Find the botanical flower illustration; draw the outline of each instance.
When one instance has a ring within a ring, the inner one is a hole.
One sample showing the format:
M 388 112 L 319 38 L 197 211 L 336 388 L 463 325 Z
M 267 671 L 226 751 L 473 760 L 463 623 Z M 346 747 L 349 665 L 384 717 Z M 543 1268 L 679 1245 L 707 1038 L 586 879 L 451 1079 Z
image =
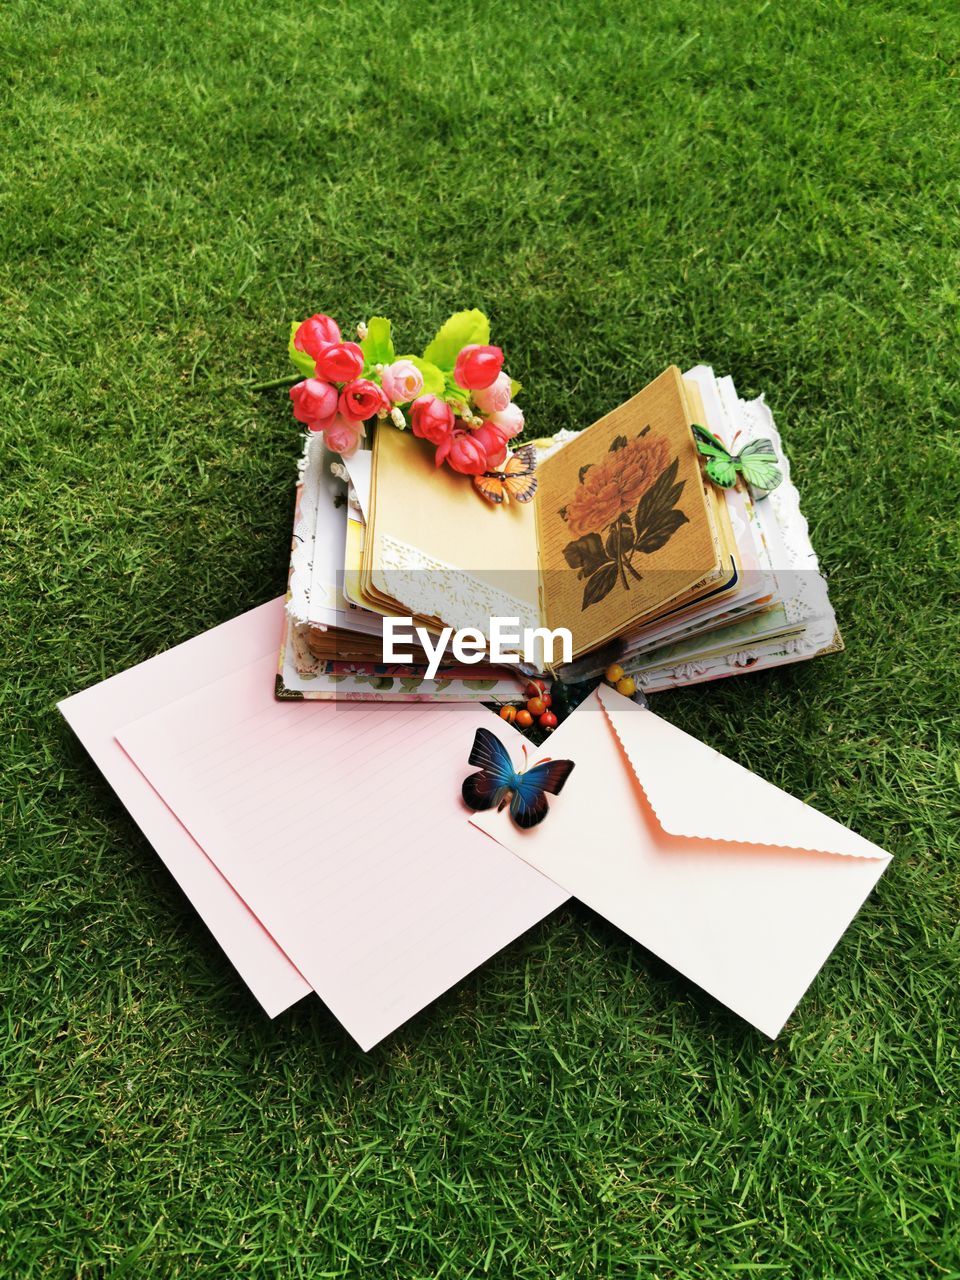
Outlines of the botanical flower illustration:
M 571 533 L 577 536 L 594 531 L 600 532 L 618 516 L 631 508 L 649 488 L 666 465 L 668 450 L 666 441 L 661 438 L 642 435 L 614 450 L 604 463 L 591 466 L 581 479 L 581 484 L 567 508 L 567 520 Z
M 576 538 L 564 547 L 564 558 L 580 579 L 586 579 L 581 607 L 582 611 L 606 597 L 620 579 L 623 589 L 630 590 L 629 576 L 639 582 L 643 577 L 633 563 L 636 555 L 648 555 L 662 548 L 689 518 L 676 504 L 687 482 L 676 482 L 679 458 L 667 465 L 668 447 L 665 439 L 650 436 L 648 425 L 630 442 L 623 436 L 616 437 L 604 462 L 580 469 L 579 486 L 567 506 L 559 512 Z

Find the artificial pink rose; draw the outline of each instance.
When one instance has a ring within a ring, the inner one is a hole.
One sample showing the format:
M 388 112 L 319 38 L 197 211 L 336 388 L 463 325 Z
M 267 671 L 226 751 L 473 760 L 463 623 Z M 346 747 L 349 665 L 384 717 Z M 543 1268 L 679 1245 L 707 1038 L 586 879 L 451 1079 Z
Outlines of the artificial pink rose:
M 364 359 L 362 351 L 358 344 L 351 342 L 336 342 L 322 348 L 315 358 L 317 375 L 332 382 L 345 383 L 359 377 L 363 369 Z
M 294 335 L 294 347 L 298 350 L 303 351 L 316 361 L 321 351 L 326 347 L 341 342 L 341 334 L 338 326 L 332 318 L 321 314 L 315 314 L 300 324 Z
M 360 440 L 365 436 L 365 429 L 362 421 L 346 418 L 338 414 L 324 430 L 324 441 L 328 449 L 339 454 L 346 459 L 350 457 L 359 449 Z
M 305 424 L 313 431 L 322 430 L 337 411 L 338 396 L 337 389 L 329 383 L 314 379 L 306 379 L 294 385 L 289 392 L 293 405 L 293 412 L 296 419 Z
M 462 348 L 457 358 L 454 371 L 454 379 L 458 386 L 469 390 L 484 389 L 490 387 L 500 374 L 503 363 L 503 352 L 499 347 L 488 345 L 468 344 Z
M 448 440 L 453 429 L 454 415 L 452 408 L 438 397 L 432 394 L 428 394 L 419 397 L 413 404 L 410 415 L 413 434 L 435 445 L 441 445 Z
M 381 388 L 375 383 L 367 379 L 358 378 L 348 383 L 340 393 L 338 405 L 341 415 L 353 419 L 362 421 L 373 417 L 380 409 L 389 408 L 389 404 Z
M 380 374 L 382 387 L 389 400 L 396 405 L 407 403 L 417 398 L 423 390 L 423 376 L 419 369 L 409 360 L 398 360 L 382 369 Z
M 496 468 L 502 464 L 506 455 L 506 438 L 500 428 L 490 422 L 487 422 L 472 431 L 472 438 L 483 448 L 488 468 Z
M 435 457 L 435 463 L 438 467 L 445 461 L 456 471 L 462 474 L 473 475 L 483 474 L 487 469 L 487 455 L 482 443 L 474 438 L 476 433 L 469 430 L 456 429 L 438 446 Z
M 511 401 L 511 379 L 506 373 L 501 371 L 493 382 L 487 387 L 476 390 L 473 395 L 474 403 L 482 413 L 489 415 L 505 410 Z
M 524 424 L 524 414 L 517 404 L 511 401 L 503 410 L 492 414 L 489 420 L 502 431 L 508 440 L 513 438 L 523 430 Z

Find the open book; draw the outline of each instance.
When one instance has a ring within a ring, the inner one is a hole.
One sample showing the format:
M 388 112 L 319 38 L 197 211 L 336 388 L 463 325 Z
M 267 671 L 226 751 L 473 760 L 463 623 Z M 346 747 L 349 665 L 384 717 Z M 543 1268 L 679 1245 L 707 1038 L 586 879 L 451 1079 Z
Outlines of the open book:
M 704 483 L 691 427 L 693 419 L 688 394 L 678 370 L 672 367 L 630 400 L 591 426 L 539 466 L 536 501 L 497 508 L 464 498 L 462 481 L 450 472 L 437 472 L 428 453 L 412 435 L 378 431 L 374 449 L 372 499 L 359 584 L 365 605 L 379 612 L 415 614 L 432 625 L 474 626 L 487 633 L 491 616 L 517 616 L 525 626 L 570 629 L 575 659 L 614 638 L 632 632 L 646 620 L 734 584 L 733 538 L 722 493 Z
M 317 509 L 309 594 L 304 592 L 303 548 L 295 549 L 291 585 L 291 649 L 308 647 L 314 664 L 382 661 L 382 617 L 409 616 L 427 631 L 471 627 L 488 636 L 491 617 L 517 618 L 521 628 L 569 629 L 573 640 L 572 661 L 554 671 L 563 680 L 591 679 L 615 660 L 650 691 L 803 659 L 841 646 L 775 425 L 762 401 L 740 401 L 731 382 L 702 365 L 684 375 L 670 367 L 635 396 L 582 431 L 538 441 L 538 490 L 533 501 L 495 507 L 464 491 L 462 478 L 434 467 L 430 450 L 408 432 L 377 430 L 373 447 L 342 466 L 323 457 L 321 442 L 309 440 L 304 488 L 330 486 L 329 470 L 344 472 L 338 511 L 321 499 Z M 723 490 L 706 477 L 692 428 L 700 423 L 733 448 L 760 436 L 771 441 L 785 482 L 764 501 L 755 501 L 743 483 Z

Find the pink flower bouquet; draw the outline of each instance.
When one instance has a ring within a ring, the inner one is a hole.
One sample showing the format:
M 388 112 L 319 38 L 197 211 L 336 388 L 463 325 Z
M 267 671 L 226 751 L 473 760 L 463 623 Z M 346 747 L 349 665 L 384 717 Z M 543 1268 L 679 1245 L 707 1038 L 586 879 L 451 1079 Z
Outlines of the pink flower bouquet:
M 403 430 L 409 424 L 414 435 L 434 448 L 436 463 L 473 478 L 499 476 L 508 463 L 508 444 L 524 430 L 524 415 L 513 399 L 520 387 L 503 369 L 503 351 L 490 343 L 490 324 L 482 311 L 470 310 L 451 315 L 421 355 L 396 355 L 389 320 L 379 316 L 357 326 L 357 341 L 344 341 L 336 321 L 320 313 L 291 326 L 289 352 L 295 366 L 305 376 L 289 390 L 295 418 L 310 431 L 322 433 L 328 448 L 346 458 L 357 452 L 368 424 L 379 421 Z M 485 486 L 477 484 L 479 491 L 489 496 Z

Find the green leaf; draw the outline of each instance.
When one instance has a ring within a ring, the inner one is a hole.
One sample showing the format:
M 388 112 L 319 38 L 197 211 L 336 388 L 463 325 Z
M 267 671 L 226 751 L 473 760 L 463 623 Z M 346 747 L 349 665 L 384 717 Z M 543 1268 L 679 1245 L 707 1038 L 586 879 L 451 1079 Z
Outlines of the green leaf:
M 581 608 L 582 611 L 605 598 L 613 588 L 617 580 L 617 564 L 609 563 L 603 566 L 586 581 Z
M 423 377 L 423 394 L 431 394 L 442 397 L 445 392 L 445 380 L 443 372 L 434 364 L 430 361 L 414 355 L 406 355 L 399 358 L 410 362 L 419 370 Z
M 294 346 L 294 337 L 302 321 L 292 321 L 290 329 L 290 335 L 288 345 L 288 351 L 293 364 L 306 378 L 314 378 L 316 374 L 314 361 L 311 357 Z
M 580 467 L 578 474 L 578 481 L 582 486 L 586 475 L 592 466 L 594 464 L 588 463 Z
M 688 518 L 680 509 L 673 509 L 660 512 L 655 521 L 647 527 L 642 535 L 638 535 L 636 550 L 647 555 L 662 548 L 670 538 L 683 524 L 688 522 Z
M 452 372 L 444 372 L 444 387 L 443 398 L 452 405 L 468 405 L 470 396 L 469 391 L 458 386 L 453 377 Z
M 391 335 L 391 323 L 389 319 L 376 316 L 367 321 L 367 335 L 359 344 L 363 352 L 366 366 L 372 370 L 378 364 L 391 364 L 395 358 L 395 353 Z
M 476 308 L 472 310 L 455 313 L 444 323 L 424 352 L 424 359 L 434 364 L 443 371 L 452 371 L 459 353 L 468 344 L 488 345 L 490 338 L 490 326 L 486 316 Z
M 606 553 L 609 558 L 616 559 L 632 550 L 634 543 L 634 530 L 628 515 L 621 515 L 611 528 L 606 541 Z
M 609 452 L 615 452 L 625 448 L 628 442 L 626 437 L 618 434 L 612 441 L 609 447 Z
M 518 381 L 514 379 L 511 379 L 511 399 L 514 400 L 522 388 L 522 384 Z
M 673 507 L 682 492 L 686 482 L 675 483 L 680 459 L 676 459 L 661 472 L 652 486 L 640 500 L 636 512 L 635 523 L 638 547 L 649 526 L 657 524 L 662 516 Z
M 353 676 L 354 680 L 358 683 L 368 684 L 375 690 L 381 690 L 385 691 L 393 688 L 393 678 L 374 674 L 366 674 L 362 675 L 358 673 Z
M 563 555 L 570 567 L 579 571 L 578 578 L 594 573 L 608 558 L 598 533 L 591 532 L 567 544 L 563 551 Z

